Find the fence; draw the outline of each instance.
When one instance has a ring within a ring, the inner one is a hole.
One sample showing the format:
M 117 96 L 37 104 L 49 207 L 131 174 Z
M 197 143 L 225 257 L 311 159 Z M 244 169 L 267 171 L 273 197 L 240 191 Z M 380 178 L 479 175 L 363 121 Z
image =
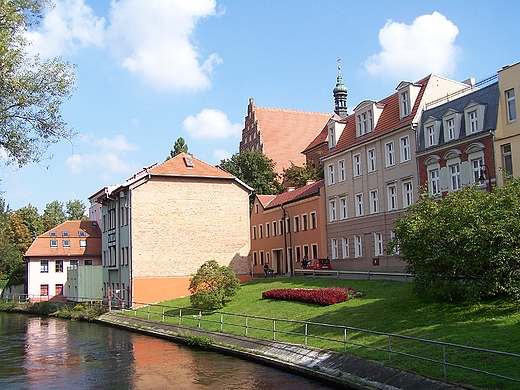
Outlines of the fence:
M 385 354 L 388 361 L 402 368 L 424 372 L 424 367 L 420 368 L 403 360 L 397 361 L 401 358 L 430 363 L 432 366 L 442 367 L 442 375 L 429 368 L 427 374 L 447 378 L 450 369 L 480 374 L 513 382 L 520 383 L 520 355 L 516 354 L 449 343 L 340 325 L 255 316 L 222 312 L 208 312 L 196 309 L 155 305 L 149 305 L 138 309 L 127 309 L 122 311 L 126 314 L 131 314 L 136 317 L 157 321 L 174 323 L 214 331 L 243 335 L 254 338 L 269 339 L 331 350 L 346 353 L 355 349 L 369 351 L 363 357 L 381 360 L 381 354 Z M 515 373 L 517 377 L 512 377 L 510 373 Z
M 396 280 L 413 281 L 413 274 L 406 273 L 388 272 L 364 271 L 336 270 L 325 270 L 303 269 L 294 269 L 295 276 L 304 276 L 309 275 L 314 277 L 317 276 L 334 276 L 340 279 L 342 275 L 348 276 L 348 275 L 360 277 L 365 277 L 369 280 L 376 278 L 379 278 Z

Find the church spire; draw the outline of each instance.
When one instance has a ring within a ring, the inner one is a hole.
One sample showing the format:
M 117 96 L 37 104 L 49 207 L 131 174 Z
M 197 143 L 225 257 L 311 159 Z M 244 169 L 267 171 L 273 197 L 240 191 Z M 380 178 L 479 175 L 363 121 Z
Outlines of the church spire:
M 341 67 L 340 63 L 341 59 L 339 57 L 337 61 L 338 63 L 338 73 L 336 85 L 334 89 L 333 88 L 333 93 L 335 104 L 334 112 L 342 118 L 348 116 L 347 109 L 347 101 L 348 91 L 343 82 L 341 74 Z

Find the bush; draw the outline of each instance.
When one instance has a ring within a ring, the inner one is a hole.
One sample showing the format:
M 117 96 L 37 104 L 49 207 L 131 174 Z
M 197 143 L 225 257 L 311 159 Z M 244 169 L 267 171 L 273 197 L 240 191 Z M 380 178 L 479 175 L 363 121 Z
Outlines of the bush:
M 350 287 L 340 288 L 342 287 L 329 287 L 331 288 L 309 289 L 280 289 L 270 290 L 262 293 L 262 298 L 267 299 L 298 301 L 308 303 L 317 304 L 322 306 L 326 306 L 346 301 L 355 297 L 362 297 L 362 293 L 357 292 Z
M 230 298 L 237 294 L 240 288 L 240 281 L 229 267 L 219 265 L 217 261 L 213 260 L 209 260 L 202 265 L 194 276 L 190 280 L 189 289 L 191 293 L 190 300 L 192 306 L 200 309 L 209 310 L 221 309 Z

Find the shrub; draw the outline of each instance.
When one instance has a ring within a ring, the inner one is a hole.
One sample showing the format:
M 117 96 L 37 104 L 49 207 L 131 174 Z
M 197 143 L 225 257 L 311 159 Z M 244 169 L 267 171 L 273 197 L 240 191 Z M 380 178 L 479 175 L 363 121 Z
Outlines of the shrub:
M 228 267 L 219 265 L 217 261 L 213 260 L 209 260 L 202 265 L 194 276 L 190 280 L 189 290 L 191 291 L 190 302 L 193 307 L 208 310 L 221 309 L 229 299 L 239 291 L 240 287 L 240 282 L 232 270 Z
M 331 288 L 308 289 L 280 289 L 270 290 L 262 293 L 262 298 L 267 299 L 298 301 L 308 303 L 317 304 L 322 306 L 326 306 L 346 301 L 355 297 L 362 297 L 362 293 L 357 292 L 350 287 L 340 288 L 342 287 L 329 287 Z

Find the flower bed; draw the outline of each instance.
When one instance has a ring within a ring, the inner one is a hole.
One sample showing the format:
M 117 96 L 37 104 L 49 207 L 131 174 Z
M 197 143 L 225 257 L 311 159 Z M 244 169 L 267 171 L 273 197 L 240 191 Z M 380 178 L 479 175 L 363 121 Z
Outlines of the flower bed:
M 362 297 L 362 293 L 356 291 L 350 287 L 340 288 L 342 287 L 329 287 L 331 288 L 307 289 L 278 289 L 266 291 L 262 293 L 262 298 L 269 299 L 295 301 L 317 304 L 322 306 L 326 306 L 346 301 L 355 297 Z

